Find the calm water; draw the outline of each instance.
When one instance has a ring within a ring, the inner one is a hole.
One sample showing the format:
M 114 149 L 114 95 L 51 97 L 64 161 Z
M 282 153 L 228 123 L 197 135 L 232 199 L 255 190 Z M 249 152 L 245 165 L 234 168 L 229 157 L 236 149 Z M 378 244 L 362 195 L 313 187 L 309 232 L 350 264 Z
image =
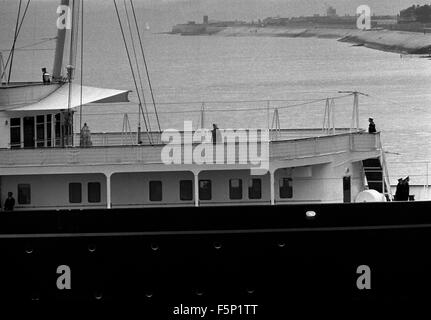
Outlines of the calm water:
M 386 150 L 400 155 L 388 154 L 389 161 L 431 160 L 431 61 L 417 57 L 400 58 L 398 54 L 376 51 L 326 39 L 300 39 L 245 37 L 234 38 L 211 36 L 184 37 L 152 33 L 168 30 L 166 23 L 158 25 L 155 17 L 146 11 L 139 11 L 142 28 L 149 20 L 152 29 L 144 33 L 144 43 L 159 113 L 162 128 L 181 128 L 184 120 L 192 120 L 195 126 L 199 125 L 199 112 L 202 101 L 261 101 L 223 104 L 206 102 L 205 122 L 208 127 L 215 122 L 221 127 L 267 127 L 268 119 L 265 100 L 290 100 L 271 102 L 270 107 L 279 109 L 282 128 L 301 128 L 321 126 L 323 120 L 324 102 L 297 106 L 305 100 L 341 96 L 337 91 L 348 90 L 357 90 L 371 95 L 360 99 L 360 125 L 366 129 L 368 117 L 373 117 L 382 134 Z M 87 7 L 84 59 L 84 83 L 88 85 L 135 90 L 115 14 L 111 6 L 100 12 L 96 7 Z M 132 128 L 136 128 L 137 104 L 104 107 L 85 107 L 83 118 L 93 131 L 121 131 L 124 113 L 128 113 Z M 40 80 L 40 67 L 47 66 L 49 70 L 52 65 L 54 42 L 48 42 L 37 47 L 45 50 L 31 51 L 18 51 L 15 57 L 13 80 Z M 37 42 L 42 38 L 55 36 L 55 12 L 35 7 L 24 25 L 18 47 Z M 14 24 L 13 5 L 3 0 L 0 19 L 0 49 L 7 49 L 10 45 Z M 345 127 L 350 126 L 353 97 L 336 100 L 336 126 Z M 153 113 L 151 119 L 152 128 L 157 127 Z M 184 104 L 162 104 L 162 102 L 184 102 Z M 261 109 L 252 111 L 239 111 L 243 108 Z M 132 93 L 131 100 L 137 102 L 136 96 Z M 150 100 L 147 88 L 145 97 Z M 54 21 L 45 25 L 42 21 Z M 414 176 L 415 172 L 406 172 Z

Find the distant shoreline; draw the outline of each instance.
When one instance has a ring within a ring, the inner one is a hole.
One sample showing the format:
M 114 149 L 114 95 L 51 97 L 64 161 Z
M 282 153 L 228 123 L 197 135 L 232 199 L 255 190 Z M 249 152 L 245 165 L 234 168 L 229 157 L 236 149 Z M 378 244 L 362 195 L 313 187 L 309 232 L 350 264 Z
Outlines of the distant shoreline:
M 290 27 L 263 27 L 241 26 L 233 26 L 227 27 L 211 28 L 210 33 L 205 30 L 191 34 L 184 33 L 183 35 L 210 35 L 231 37 L 250 36 L 303 38 L 310 37 L 336 39 L 342 42 L 352 43 L 358 46 L 364 46 L 373 49 L 404 54 L 428 54 L 431 50 L 431 34 L 426 34 L 413 32 L 386 30 L 376 30 L 364 31 L 356 29 L 328 28 Z

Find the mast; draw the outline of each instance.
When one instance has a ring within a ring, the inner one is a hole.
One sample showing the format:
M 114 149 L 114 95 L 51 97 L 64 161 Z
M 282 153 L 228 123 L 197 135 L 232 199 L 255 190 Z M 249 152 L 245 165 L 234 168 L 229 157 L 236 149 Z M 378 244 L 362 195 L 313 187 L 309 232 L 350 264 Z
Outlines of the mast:
M 73 114 L 71 110 L 72 92 L 72 85 L 73 79 L 76 59 L 77 39 L 78 32 L 77 31 L 78 26 L 79 10 L 79 6 L 80 0 L 72 0 L 71 17 L 70 47 L 69 56 L 69 63 L 67 67 L 67 73 L 69 89 L 68 100 L 68 107 L 65 121 L 66 137 L 66 146 L 70 146 L 73 145 Z
M 63 57 L 65 42 L 66 35 L 66 31 L 69 26 L 71 16 L 69 6 L 69 0 L 61 0 L 61 3 L 57 10 L 57 12 L 60 16 L 57 21 L 57 37 L 55 54 L 53 70 L 52 77 L 53 81 L 57 81 L 61 80 Z M 65 15 L 64 19 L 64 23 L 62 23 L 63 18 L 63 14 Z

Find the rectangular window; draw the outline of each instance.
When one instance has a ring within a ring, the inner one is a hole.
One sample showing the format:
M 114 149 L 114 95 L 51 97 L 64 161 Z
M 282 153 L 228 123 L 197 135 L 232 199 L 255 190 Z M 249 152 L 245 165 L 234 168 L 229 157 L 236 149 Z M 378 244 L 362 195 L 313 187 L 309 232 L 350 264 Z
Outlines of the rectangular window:
M 52 115 L 50 114 L 48 114 L 46 120 L 46 127 L 47 127 L 46 131 L 47 135 L 47 146 L 50 147 L 52 146 Z
M 55 146 L 61 146 L 61 119 L 60 114 L 56 114 L 55 117 L 54 121 L 55 125 Z
M 231 179 L 229 182 L 229 189 L 230 199 L 235 200 L 243 199 L 242 198 L 242 180 L 240 179 Z
M 162 182 L 160 181 L 150 181 L 149 186 L 149 193 L 150 201 L 162 201 Z
M 18 184 L 18 203 L 23 205 L 32 203 L 31 202 L 31 189 L 30 184 Z
M 19 118 L 11 118 L 10 121 L 10 147 L 13 148 L 20 148 L 21 146 L 21 119 Z
M 44 147 L 45 145 L 45 117 L 42 115 L 38 115 L 40 116 L 36 116 L 36 143 L 37 147 Z
M 91 203 L 100 203 L 101 201 L 101 184 L 98 182 L 92 182 L 88 183 L 88 202 Z
M 181 180 L 180 183 L 180 200 L 184 201 L 188 201 L 193 200 L 193 181 L 191 180 Z
M 292 178 L 283 178 L 281 179 L 280 180 L 280 188 L 279 190 L 280 194 L 280 198 L 292 198 L 293 196 Z
M 210 180 L 200 180 L 199 183 L 199 199 L 202 200 L 211 200 L 212 197 L 211 182 Z
M 69 183 L 69 202 L 72 203 L 81 203 L 82 201 L 82 187 L 81 183 Z
M 261 199 L 262 197 L 262 180 L 260 179 L 253 179 L 251 180 L 251 184 L 249 187 L 249 199 Z
M 35 119 L 34 115 L 29 117 L 24 117 L 23 120 L 23 131 L 24 135 L 23 136 L 24 148 L 34 148 L 35 146 Z

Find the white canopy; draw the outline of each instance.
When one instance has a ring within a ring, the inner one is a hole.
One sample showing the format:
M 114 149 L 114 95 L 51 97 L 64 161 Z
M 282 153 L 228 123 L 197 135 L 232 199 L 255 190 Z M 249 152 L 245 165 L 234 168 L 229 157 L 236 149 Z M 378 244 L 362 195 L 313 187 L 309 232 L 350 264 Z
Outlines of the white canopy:
M 7 110 L 9 111 L 33 111 L 56 110 L 68 109 L 69 89 L 69 84 L 66 83 L 58 89 L 39 101 L 28 105 Z M 116 90 L 85 86 L 82 86 L 82 104 L 97 103 L 128 102 L 128 95 L 129 91 L 125 90 Z M 70 108 L 72 109 L 81 106 L 81 86 L 77 84 L 72 84 L 72 92 Z

